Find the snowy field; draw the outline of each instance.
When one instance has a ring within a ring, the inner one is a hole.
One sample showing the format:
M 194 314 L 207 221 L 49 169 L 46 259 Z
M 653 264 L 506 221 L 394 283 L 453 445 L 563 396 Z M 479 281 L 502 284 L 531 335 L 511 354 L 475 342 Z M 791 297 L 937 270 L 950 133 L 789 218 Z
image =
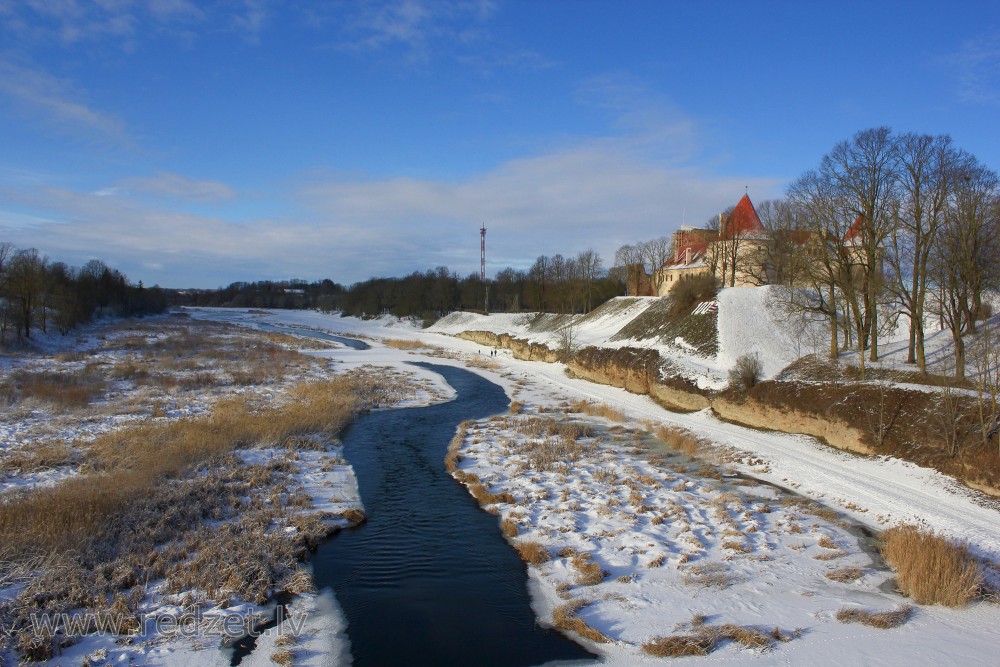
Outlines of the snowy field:
M 484 421 L 471 426 L 461 467 L 479 475 L 496 492 L 508 489 L 520 503 L 497 510 L 518 524 L 518 540 L 530 538 L 548 547 L 554 559 L 530 569 L 539 616 L 549 622 L 555 609 L 570 600 L 590 600 L 575 613 L 613 641 L 595 646 L 614 664 L 660 663 L 662 659 L 642 656 L 638 646 L 656 636 L 683 634 L 702 624 L 743 626 L 770 631 L 777 627 L 784 638 L 768 651 L 750 651 L 730 642 L 707 658 L 685 658 L 692 663 L 819 664 L 990 664 L 993 660 L 991 628 L 1000 620 L 1000 607 L 984 601 L 962 610 L 917 606 L 904 626 L 886 631 L 834 620 L 840 608 L 900 609 L 907 599 L 878 588 L 890 575 L 874 566 L 855 538 L 824 510 L 818 516 L 802 509 L 799 497 L 814 500 L 852 522 L 877 530 L 901 523 L 916 523 L 968 543 L 975 554 L 995 562 L 1000 556 L 1000 523 L 994 502 L 936 472 L 894 459 L 859 457 L 831 449 L 808 437 L 761 432 L 718 421 L 707 411 L 681 415 L 664 410 L 645 397 L 567 377 L 563 365 L 515 360 L 503 351 L 494 359 L 481 346 L 447 335 L 468 329 L 483 330 L 486 318 L 500 330 L 532 339 L 522 316 L 460 316 L 443 331 L 425 331 L 390 318 L 365 321 L 299 310 L 242 315 L 244 321 L 302 326 L 368 340 L 371 351 L 329 350 L 316 353 L 346 365 L 377 364 L 417 373 L 430 383 L 434 376 L 404 363 L 413 359 L 465 365 L 498 383 L 531 414 L 549 414 L 567 401 L 586 400 L 613 407 L 624 415 L 626 430 L 660 426 L 684 428 L 722 448 L 722 481 L 701 475 L 697 464 L 658 461 L 646 448 L 628 445 L 635 432 L 614 433 L 615 425 L 576 414 L 598 432 L 569 473 L 530 470 L 509 462 L 525 437 L 509 423 Z M 732 290 L 720 296 L 720 354 L 703 362 L 723 370 L 728 360 L 756 350 L 770 374 L 797 355 L 769 333 L 758 303 L 730 303 Z M 580 584 L 571 560 L 584 554 L 603 571 L 600 583 Z M 406 351 L 382 345 L 380 339 L 420 341 L 436 349 Z M 827 574 L 856 567 L 862 574 L 854 581 L 834 581 Z M 233 311 L 192 311 L 197 317 L 233 319 Z M 749 326 L 763 327 L 753 341 L 768 340 L 770 348 L 748 340 Z M 764 482 L 739 484 L 729 476 L 736 474 Z M 602 332 L 617 330 L 622 322 L 602 321 Z M 763 299 L 766 290 L 741 292 Z

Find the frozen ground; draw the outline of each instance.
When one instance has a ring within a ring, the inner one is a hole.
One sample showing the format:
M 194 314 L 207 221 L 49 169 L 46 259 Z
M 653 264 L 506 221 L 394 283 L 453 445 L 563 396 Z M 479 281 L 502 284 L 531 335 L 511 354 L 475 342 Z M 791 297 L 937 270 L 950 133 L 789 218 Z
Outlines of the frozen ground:
M 561 549 L 564 545 L 589 554 L 610 573 L 603 583 L 570 595 L 598 600 L 580 611 L 580 616 L 616 641 L 600 647 L 614 664 L 634 664 L 644 659 L 635 646 L 655 635 L 667 635 L 697 612 L 709 615 L 708 623 L 733 623 L 802 632 L 800 637 L 760 655 L 729 645 L 710 657 L 691 661 L 774 664 L 989 664 L 995 659 L 991 629 L 1000 621 L 1000 607 L 984 601 L 962 611 L 920 606 L 906 625 L 890 631 L 836 622 L 831 616 L 844 605 L 890 610 L 907 602 L 902 597 L 876 589 L 886 575 L 868 567 L 857 583 L 837 583 L 824 577 L 833 564 L 863 564 L 867 558 L 837 525 L 784 506 L 772 513 L 757 513 L 759 486 L 736 490 L 740 504 L 724 510 L 737 525 L 734 529 L 712 503 L 723 492 L 718 484 L 689 473 L 649 466 L 644 455 L 614 443 L 595 443 L 596 453 L 564 479 L 558 474 L 524 478 L 497 457 L 503 441 L 517 438 L 487 429 L 467 461 L 495 484 L 534 501 L 515 511 L 524 532 Z M 365 321 L 314 312 L 274 311 L 267 315 L 243 315 L 241 320 L 292 324 L 368 339 L 374 347 L 369 351 L 337 350 L 320 353 L 347 364 L 375 363 L 420 372 L 404 362 L 429 357 L 436 363 L 464 364 L 467 358 L 479 362 L 474 370 L 503 385 L 510 395 L 534 412 L 580 398 L 612 406 L 624 414 L 630 427 L 643 422 L 684 428 L 735 452 L 727 457 L 726 471 L 746 475 L 816 500 L 858 523 L 876 529 L 913 521 L 968 543 L 975 553 L 994 562 L 1000 557 L 1000 525 L 995 502 L 933 471 L 894 459 L 859 457 L 831 449 L 808 437 L 761 432 L 718 421 L 707 411 L 681 415 L 664 410 L 646 397 L 566 377 L 563 365 L 515 360 L 503 351 L 494 361 L 479 345 L 447 335 L 468 329 L 492 329 L 544 341 L 554 333 L 532 333 L 526 317 L 459 315 L 430 331 L 390 319 Z M 806 331 L 795 337 L 796 350 L 789 351 L 760 313 L 775 322 L 781 318 L 765 304 L 767 290 L 729 290 L 720 295 L 720 352 L 717 358 L 698 360 L 723 372 L 728 361 L 748 352 L 758 352 L 771 374 L 817 339 Z M 698 559 L 680 562 L 687 548 L 674 527 L 654 526 L 649 516 L 679 506 L 704 547 L 700 560 L 720 564 L 735 576 L 725 590 L 685 582 L 685 574 Z M 654 513 L 622 511 L 603 517 L 598 509 L 623 492 L 619 486 L 579 483 L 609 466 L 619 480 L 647 475 L 655 482 L 645 485 L 644 502 Z M 541 618 L 565 601 L 560 595 L 573 572 L 557 560 L 532 571 Z M 595 334 L 581 324 L 579 341 L 594 343 L 625 321 L 604 318 Z M 380 345 L 379 338 L 421 341 L 438 349 L 404 351 Z M 748 553 L 723 547 L 721 534 L 728 528 L 740 533 Z M 830 561 L 815 558 L 828 552 L 817 544 L 826 534 L 843 554 Z M 233 318 L 233 311 L 202 310 L 195 316 Z M 899 344 L 886 363 L 899 363 Z M 804 531 L 798 534 L 789 527 L 794 520 Z M 630 572 L 639 574 L 633 581 L 621 582 Z M 647 566 L 662 554 L 661 567 Z

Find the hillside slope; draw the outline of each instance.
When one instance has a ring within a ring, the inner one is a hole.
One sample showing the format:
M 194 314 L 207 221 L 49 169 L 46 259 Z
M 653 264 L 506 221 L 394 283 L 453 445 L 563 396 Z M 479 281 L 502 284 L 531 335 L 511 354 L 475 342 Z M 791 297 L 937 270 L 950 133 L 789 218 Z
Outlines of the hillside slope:
M 773 376 L 799 356 L 813 351 L 807 332 L 788 333 L 788 317 L 781 305 L 780 293 L 765 287 L 754 289 L 732 288 L 720 291 L 718 313 L 673 315 L 669 313 L 669 300 L 652 297 L 617 297 L 585 315 L 559 315 L 535 313 L 485 315 L 465 312 L 452 313 L 432 325 L 427 331 L 454 335 L 467 331 L 485 331 L 512 336 L 558 349 L 570 331 L 574 345 L 612 348 L 631 347 L 655 349 L 678 368 L 682 375 L 697 382 L 703 388 L 720 389 L 725 386 L 728 371 L 742 354 L 757 354 L 763 363 L 766 377 Z

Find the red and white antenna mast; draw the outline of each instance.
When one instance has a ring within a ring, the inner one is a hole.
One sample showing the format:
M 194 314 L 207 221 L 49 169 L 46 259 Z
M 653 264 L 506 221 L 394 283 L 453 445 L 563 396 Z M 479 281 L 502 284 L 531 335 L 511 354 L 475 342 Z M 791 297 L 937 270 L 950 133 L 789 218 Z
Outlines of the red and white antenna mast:
M 486 244 L 485 240 L 486 236 L 486 229 L 484 225 L 480 228 L 481 238 L 481 280 L 485 283 L 486 273 L 485 275 L 486 257 Z

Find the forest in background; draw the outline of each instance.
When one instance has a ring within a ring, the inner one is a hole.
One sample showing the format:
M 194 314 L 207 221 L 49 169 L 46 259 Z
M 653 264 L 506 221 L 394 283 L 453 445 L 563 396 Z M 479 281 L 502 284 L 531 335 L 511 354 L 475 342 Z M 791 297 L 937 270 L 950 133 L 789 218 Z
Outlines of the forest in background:
M 124 274 L 99 260 L 91 260 L 82 267 L 71 267 L 61 262 L 52 262 L 35 249 L 18 249 L 10 243 L 0 243 L 0 346 L 30 339 L 38 330 L 45 334 L 52 328 L 64 335 L 77 326 L 99 316 L 140 316 L 162 312 L 167 308 L 167 295 L 160 287 L 145 288 L 141 281 L 137 284 L 130 283 Z

